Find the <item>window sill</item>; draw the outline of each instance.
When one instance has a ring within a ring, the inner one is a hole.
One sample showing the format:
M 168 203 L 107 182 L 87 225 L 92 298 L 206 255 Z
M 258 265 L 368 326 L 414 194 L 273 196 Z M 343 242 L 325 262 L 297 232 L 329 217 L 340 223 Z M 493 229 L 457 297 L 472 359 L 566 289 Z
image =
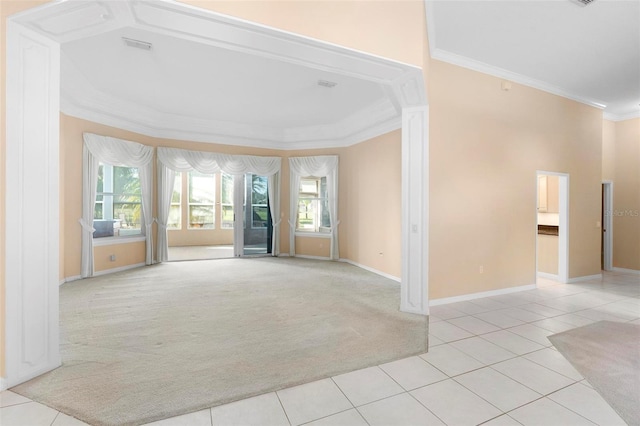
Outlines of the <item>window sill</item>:
M 331 233 L 308 232 L 303 232 L 297 231 L 295 233 L 295 237 L 302 237 L 321 238 L 331 238 Z
M 134 236 L 120 236 L 96 238 L 93 239 L 93 246 L 103 246 L 114 245 L 125 244 L 129 243 L 142 242 L 146 241 L 146 237 L 143 235 L 136 235 Z

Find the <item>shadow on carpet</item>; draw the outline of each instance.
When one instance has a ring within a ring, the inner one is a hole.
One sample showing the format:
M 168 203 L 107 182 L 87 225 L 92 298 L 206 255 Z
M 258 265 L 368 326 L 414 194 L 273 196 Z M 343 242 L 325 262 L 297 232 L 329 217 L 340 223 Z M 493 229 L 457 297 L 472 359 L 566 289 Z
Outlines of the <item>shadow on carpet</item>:
M 166 263 L 65 284 L 61 287 L 60 298 L 62 367 L 16 387 L 13 391 L 94 425 L 135 425 L 183 414 L 421 353 L 427 352 L 427 317 L 399 312 L 400 287 L 398 283 L 345 263 L 289 258 L 259 258 Z
M 640 425 L 640 325 L 607 321 L 600 321 L 595 323 L 550 336 L 549 339 L 553 344 L 587 380 L 593 387 L 629 425 Z

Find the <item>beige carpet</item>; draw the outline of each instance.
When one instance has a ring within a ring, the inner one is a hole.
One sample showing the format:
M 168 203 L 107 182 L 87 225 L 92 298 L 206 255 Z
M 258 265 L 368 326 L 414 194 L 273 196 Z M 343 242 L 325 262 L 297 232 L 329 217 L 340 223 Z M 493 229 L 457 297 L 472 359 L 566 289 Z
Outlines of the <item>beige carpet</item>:
M 140 424 L 205 408 L 420 353 L 426 352 L 427 321 L 425 317 L 398 312 L 400 288 L 396 283 L 348 264 L 285 258 L 258 258 L 166 263 L 116 274 L 69 283 L 61 287 L 61 329 L 63 366 L 11 390 L 92 424 L 99 425 Z
M 640 325 L 607 321 L 600 321 L 595 323 L 550 336 L 549 339 L 553 344 L 587 380 L 595 389 L 629 425 L 640 425 Z

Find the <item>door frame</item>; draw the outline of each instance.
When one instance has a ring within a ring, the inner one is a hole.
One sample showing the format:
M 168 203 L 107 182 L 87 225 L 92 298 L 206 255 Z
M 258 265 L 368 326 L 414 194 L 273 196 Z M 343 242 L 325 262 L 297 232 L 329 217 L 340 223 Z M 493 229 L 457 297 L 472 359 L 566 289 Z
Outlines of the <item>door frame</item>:
M 569 280 L 569 227 L 570 221 L 569 208 L 570 204 L 569 200 L 570 176 L 568 173 L 555 172 L 536 170 L 536 177 L 535 206 L 537 206 L 539 193 L 539 177 L 544 175 L 555 176 L 559 177 L 559 222 L 558 245 L 558 269 L 557 280 L 562 283 L 567 283 Z M 535 267 L 534 282 L 537 282 L 538 270 L 538 212 L 536 207 L 535 212 L 536 216 L 535 225 Z
M 608 271 L 613 271 L 613 199 L 614 183 L 610 180 L 602 180 L 603 200 L 603 221 L 601 230 L 603 237 L 603 248 L 604 252 L 603 261 L 603 270 Z

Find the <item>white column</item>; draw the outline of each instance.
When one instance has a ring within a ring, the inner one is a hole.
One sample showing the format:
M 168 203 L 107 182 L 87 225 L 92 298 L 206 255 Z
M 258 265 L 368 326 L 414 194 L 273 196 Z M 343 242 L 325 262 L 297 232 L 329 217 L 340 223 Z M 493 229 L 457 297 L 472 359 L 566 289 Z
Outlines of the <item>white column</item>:
M 428 214 L 429 180 L 428 106 L 404 108 L 402 115 L 402 254 L 401 311 L 419 314 L 428 315 L 428 234 L 429 218 Z
M 60 365 L 59 341 L 59 150 L 60 52 L 59 45 L 9 20 L 7 27 L 7 77 L 6 204 L 6 285 L 6 373 L 5 384 L 10 387 L 28 380 Z

